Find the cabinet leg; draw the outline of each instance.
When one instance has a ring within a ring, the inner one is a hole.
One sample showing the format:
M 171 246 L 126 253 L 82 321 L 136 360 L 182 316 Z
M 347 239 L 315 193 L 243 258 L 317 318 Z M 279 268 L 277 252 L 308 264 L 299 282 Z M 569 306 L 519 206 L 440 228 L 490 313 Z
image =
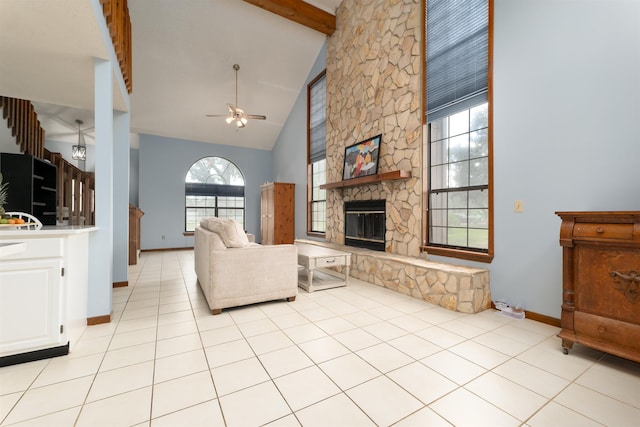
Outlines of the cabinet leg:
M 566 355 L 569 354 L 569 351 L 572 347 L 574 343 L 573 341 L 570 341 L 563 339 L 562 340 L 563 353 Z

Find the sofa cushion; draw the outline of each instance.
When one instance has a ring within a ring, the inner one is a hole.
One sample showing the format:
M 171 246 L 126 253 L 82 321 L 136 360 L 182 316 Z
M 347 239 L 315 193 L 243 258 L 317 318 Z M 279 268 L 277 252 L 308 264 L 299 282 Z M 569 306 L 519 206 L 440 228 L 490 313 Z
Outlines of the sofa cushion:
M 239 248 L 249 246 L 249 241 L 244 231 L 238 222 L 232 219 L 209 217 L 201 220 L 201 226 L 219 235 L 227 248 Z

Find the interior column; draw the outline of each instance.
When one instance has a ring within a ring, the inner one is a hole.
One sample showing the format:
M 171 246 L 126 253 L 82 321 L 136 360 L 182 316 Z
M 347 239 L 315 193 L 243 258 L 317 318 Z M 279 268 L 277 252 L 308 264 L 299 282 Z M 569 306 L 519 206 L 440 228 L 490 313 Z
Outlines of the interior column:
M 95 224 L 98 230 L 91 234 L 90 243 L 88 305 L 87 314 L 89 318 L 104 316 L 110 316 L 111 311 L 112 295 L 113 236 L 114 200 L 113 196 L 114 180 L 114 170 L 113 166 L 114 152 L 113 85 L 113 69 L 110 61 L 95 59 L 94 72 L 95 143 Z

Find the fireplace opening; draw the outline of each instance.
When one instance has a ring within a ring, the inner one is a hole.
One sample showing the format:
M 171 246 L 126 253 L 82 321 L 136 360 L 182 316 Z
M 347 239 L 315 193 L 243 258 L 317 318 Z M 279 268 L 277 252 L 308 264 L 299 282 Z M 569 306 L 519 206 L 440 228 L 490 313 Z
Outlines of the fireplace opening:
M 385 199 L 380 200 L 356 201 L 345 202 L 345 245 L 366 248 L 381 251 L 385 251 L 386 217 Z

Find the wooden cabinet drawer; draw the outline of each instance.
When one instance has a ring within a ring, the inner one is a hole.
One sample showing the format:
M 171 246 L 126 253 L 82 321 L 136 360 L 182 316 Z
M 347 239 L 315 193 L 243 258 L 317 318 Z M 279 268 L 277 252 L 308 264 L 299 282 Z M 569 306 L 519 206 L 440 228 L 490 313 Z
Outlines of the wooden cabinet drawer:
M 640 353 L 640 325 L 582 312 L 575 312 L 574 322 L 575 332 L 578 337 L 578 342 L 587 342 L 591 339 L 604 343 L 608 345 L 620 346 Z
M 614 224 L 586 223 L 576 223 L 574 227 L 573 233 L 575 237 L 586 237 L 610 239 L 616 239 L 633 240 L 633 224 Z

